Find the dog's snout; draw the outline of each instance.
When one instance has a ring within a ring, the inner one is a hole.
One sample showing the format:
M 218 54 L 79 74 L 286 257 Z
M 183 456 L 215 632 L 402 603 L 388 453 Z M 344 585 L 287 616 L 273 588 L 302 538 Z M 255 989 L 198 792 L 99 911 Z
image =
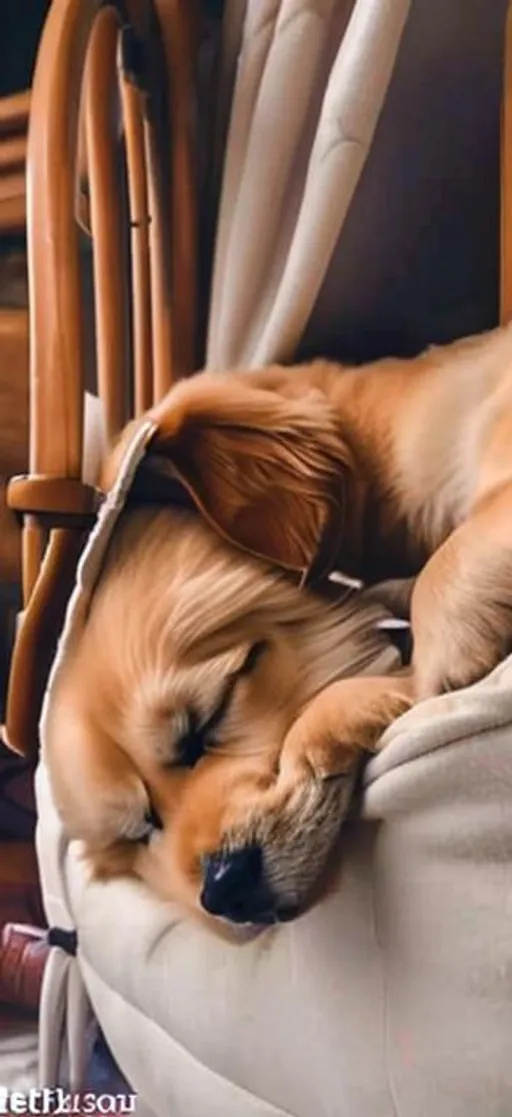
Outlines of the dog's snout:
M 209 855 L 204 859 L 204 870 L 203 887 L 200 899 L 204 909 L 211 914 L 224 917 L 235 923 L 260 923 L 273 922 L 278 915 L 274 912 L 274 897 L 265 880 L 263 858 L 261 849 L 255 845 L 236 850 Z

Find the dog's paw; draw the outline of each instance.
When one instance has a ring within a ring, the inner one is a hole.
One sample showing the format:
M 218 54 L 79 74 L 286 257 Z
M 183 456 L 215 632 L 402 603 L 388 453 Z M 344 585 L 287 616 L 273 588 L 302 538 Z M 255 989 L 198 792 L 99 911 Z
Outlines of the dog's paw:
M 473 639 L 463 640 L 459 629 L 451 639 L 425 649 L 420 643 L 413 657 L 413 665 L 418 699 L 424 699 L 469 687 L 481 680 L 495 668 L 505 657 L 509 649 L 505 642 L 485 640 L 479 635 Z
M 490 595 L 483 600 L 468 603 L 462 602 L 458 611 L 449 608 L 452 599 L 448 598 L 443 610 L 443 600 L 431 602 L 430 610 L 416 606 L 413 622 L 414 632 L 414 642 L 412 663 L 417 697 L 423 699 L 471 686 L 491 672 L 510 651 L 512 629 L 510 621 L 510 610 L 496 605 Z
M 381 736 L 389 724 L 412 706 L 412 682 L 406 676 L 398 678 L 358 678 L 343 680 L 329 686 L 316 697 L 292 726 L 285 740 L 280 759 L 280 771 L 282 779 L 295 778 L 298 770 L 308 771 L 316 779 L 322 780 L 355 774 L 363 754 L 375 751 Z

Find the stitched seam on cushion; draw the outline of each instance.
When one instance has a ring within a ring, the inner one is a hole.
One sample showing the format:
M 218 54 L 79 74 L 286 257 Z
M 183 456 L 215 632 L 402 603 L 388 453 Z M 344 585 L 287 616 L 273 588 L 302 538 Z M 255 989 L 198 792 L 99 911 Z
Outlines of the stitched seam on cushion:
M 165 1030 L 162 1024 L 148 1016 L 142 1008 L 125 997 L 117 990 L 111 987 L 98 972 L 87 958 L 86 952 L 82 948 L 77 953 L 77 964 L 80 964 L 80 956 L 85 964 L 85 969 L 89 968 L 96 979 L 110 995 L 114 996 L 122 1004 L 127 1005 L 150 1025 L 156 1029 L 183 1055 L 220 1082 L 225 1083 L 243 1096 L 245 1096 L 265 1105 L 271 1112 L 268 1117 L 298 1117 L 289 1111 L 276 1106 L 261 1095 L 257 1095 L 250 1090 L 215 1070 L 193 1053 L 182 1043 Z M 80 967 L 84 982 L 87 988 L 86 972 Z

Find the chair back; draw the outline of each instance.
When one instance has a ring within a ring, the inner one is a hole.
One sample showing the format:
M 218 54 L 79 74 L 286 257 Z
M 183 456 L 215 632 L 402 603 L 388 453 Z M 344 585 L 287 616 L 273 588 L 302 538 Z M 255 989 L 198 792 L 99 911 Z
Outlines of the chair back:
M 13 652 L 7 698 L 5 736 L 11 748 L 27 756 L 37 756 L 40 709 L 79 556 L 102 495 L 83 478 L 85 387 L 95 388 L 101 400 L 107 439 L 113 439 L 128 420 L 158 401 L 176 379 L 192 372 L 195 366 L 197 288 L 197 242 L 195 82 L 195 49 L 198 13 L 192 0 L 52 0 L 40 43 L 31 95 L 27 156 L 27 243 L 30 315 L 30 472 L 9 482 L 8 505 L 22 517 L 23 610 Z M 90 261 L 92 300 L 87 300 L 86 261 Z M 92 326 L 86 323 L 87 302 L 92 301 Z

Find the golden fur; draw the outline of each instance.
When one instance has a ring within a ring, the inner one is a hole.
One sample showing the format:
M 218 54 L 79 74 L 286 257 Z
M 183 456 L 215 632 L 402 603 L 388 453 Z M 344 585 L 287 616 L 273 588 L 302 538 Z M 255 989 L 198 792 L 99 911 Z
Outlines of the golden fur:
M 161 480 L 179 477 L 200 514 L 153 507 L 125 512 L 92 603 L 89 619 L 59 683 L 47 749 L 57 802 L 70 832 L 83 839 L 97 875 L 134 872 L 160 893 L 198 910 L 206 861 L 214 854 L 258 846 L 275 904 L 275 917 L 302 910 L 314 893 L 351 793 L 358 754 L 375 748 L 383 728 L 415 700 L 475 681 L 507 652 L 511 636 L 512 392 L 512 333 L 509 329 L 429 351 L 413 361 L 387 360 L 355 371 L 325 362 L 218 377 L 205 373 L 178 385 L 151 414 L 157 425 L 149 463 Z M 375 629 L 371 594 L 337 606 L 328 603 L 315 585 L 322 574 L 337 569 L 371 584 L 390 578 L 410 578 L 414 651 L 411 673 L 391 677 L 342 678 L 348 645 L 365 670 L 385 641 Z M 130 433 L 128 429 L 105 467 L 105 486 L 111 483 Z M 164 827 L 142 845 L 150 806 Z M 199 754 L 187 757 L 179 752 L 191 741 Z
M 222 541 L 196 517 L 169 509 L 148 508 L 126 513 L 117 528 L 83 635 L 78 639 L 58 683 L 48 735 L 48 753 L 56 801 L 69 833 L 84 840 L 98 876 L 109 876 L 132 870 L 163 895 L 197 907 L 202 857 L 211 850 L 258 841 L 266 848 L 267 870 L 282 904 L 297 904 L 313 884 L 326 847 L 335 839 L 351 791 L 356 739 L 340 742 L 338 754 L 339 775 L 350 777 L 335 788 L 321 777 L 333 774 L 336 750 L 331 748 L 327 763 L 319 756 L 317 785 L 313 787 L 306 756 L 297 754 L 298 716 L 317 695 L 343 676 L 348 661 L 354 671 L 368 670 L 388 641 L 375 626 L 382 613 L 373 604 L 352 600 L 338 605 L 310 594 Z M 236 680 L 223 718 L 205 744 L 200 764 L 185 755 L 191 718 L 204 726 L 222 702 L 228 680 Z M 150 806 L 161 818 L 165 829 L 146 846 L 136 841 L 145 834 Z M 252 648 L 261 649 L 250 670 L 239 673 Z M 310 830 L 308 861 L 297 855 Z M 314 829 L 320 807 L 324 815 L 323 832 Z M 385 715 L 376 709 L 376 726 L 388 718 L 388 695 Z M 335 683 L 353 693 L 352 679 Z

